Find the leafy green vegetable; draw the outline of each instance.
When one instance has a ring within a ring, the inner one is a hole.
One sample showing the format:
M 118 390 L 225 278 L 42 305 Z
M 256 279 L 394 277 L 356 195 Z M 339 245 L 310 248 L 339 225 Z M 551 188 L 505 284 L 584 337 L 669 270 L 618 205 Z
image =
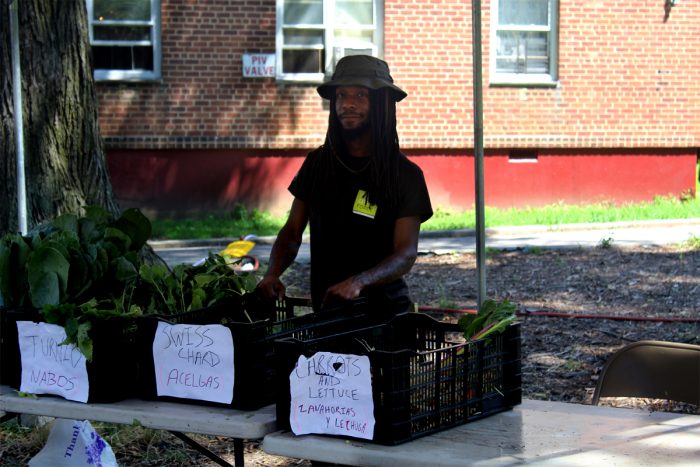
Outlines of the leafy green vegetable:
M 119 218 L 113 220 L 103 208 L 87 206 L 84 217 L 73 214 L 65 214 L 32 230 L 27 236 L 7 235 L 0 238 L 0 293 L 3 306 L 14 307 L 31 305 L 40 309 L 46 322 L 65 327 L 67 338 L 65 342 L 76 345 L 88 360 L 92 360 L 93 344 L 91 333 L 99 320 L 116 319 L 129 319 L 142 314 L 178 314 L 233 300 L 242 303 L 241 296 L 255 287 L 256 279 L 253 274 L 233 271 L 234 264 L 219 255 L 212 255 L 200 266 L 179 265 L 171 270 L 162 265 L 149 266 L 142 262 L 138 253 L 150 236 L 151 226 L 147 218 L 137 209 L 126 210 Z
M 463 316 L 458 323 L 464 334 L 465 339 L 472 341 L 489 337 L 493 334 L 502 332 L 515 320 L 517 307 L 512 303 L 507 300 L 501 302 L 497 302 L 493 300 L 485 300 L 482 305 L 478 313 Z
M 213 305 L 228 300 L 235 299 L 254 289 L 256 284 L 256 279 L 253 274 L 236 272 L 225 258 L 218 255 L 211 254 L 201 266 L 178 265 L 171 271 L 159 265 L 152 266 L 142 265 L 139 270 L 139 275 L 144 288 L 139 293 L 150 297 L 150 301 L 145 308 L 145 313 L 163 314 L 167 315 L 178 314 Z
M 151 225 L 147 218 L 137 209 L 129 209 L 116 219 L 112 219 L 104 209 L 92 206 L 85 208 L 84 218 L 74 214 L 64 214 L 35 228 L 25 237 L 14 234 L 5 235 L 0 240 L 0 291 L 4 306 L 9 307 L 32 305 L 39 308 L 46 304 L 81 303 L 93 297 L 101 298 L 119 295 L 127 283 L 136 279 L 141 262 L 137 254 L 146 242 L 151 231 Z
M 123 212 L 119 219 L 116 220 L 114 224 L 115 228 L 125 233 L 130 239 L 132 249 L 140 249 L 147 241 L 151 235 L 152 227 L 150 221 L 137 209 L 132 208 Z

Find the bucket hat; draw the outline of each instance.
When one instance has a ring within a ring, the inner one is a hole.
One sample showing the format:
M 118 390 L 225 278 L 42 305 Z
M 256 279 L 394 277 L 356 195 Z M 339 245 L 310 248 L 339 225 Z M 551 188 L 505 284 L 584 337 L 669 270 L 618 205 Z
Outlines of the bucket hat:
M 388 64 L 384 61 L 375 57 L 364 55 L 352 55 L 341 58 L 337 63 L 335 70 L 330 80 L 317 88 L 319 95 L 326 99 L 331 99 L 337 86 L 363 86 L 372 90 L 376 90 L 382 88 L 389 88 L 396 102 L 401 101 L 408 94 L 394 84 L 390 74 Z

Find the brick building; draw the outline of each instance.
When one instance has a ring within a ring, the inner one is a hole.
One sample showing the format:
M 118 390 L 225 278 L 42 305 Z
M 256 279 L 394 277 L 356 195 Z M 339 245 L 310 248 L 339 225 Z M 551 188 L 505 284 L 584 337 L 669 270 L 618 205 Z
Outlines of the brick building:
M 409 93 L 397 107 L 402 149 L 423 168 L 435 207 L 471 208 L 474 197 L 471 1 L 446 0 L 147 0 L 103 2 L 87 0 L 102 130 L 115 191 L 123 206 L 138 206 L 147 211 L 179 215 L 227 210 L 237 203 L 283 212 L 292 200 L 285 189 L 308 151 L 323 142 L 329 107 L 314 90 L 341 55 L 360 52 L 376 54 L 389 62 L 396 83 Z M 650 200 L 659 195 L 694 196 L 700 125 L 700 1 L 683 0 L 643 0 L 628 2 L 565 0 L 491 0 L 482 3 L 483 100 L 486 204 L 500 207 L 600 201 L 620 202 Z

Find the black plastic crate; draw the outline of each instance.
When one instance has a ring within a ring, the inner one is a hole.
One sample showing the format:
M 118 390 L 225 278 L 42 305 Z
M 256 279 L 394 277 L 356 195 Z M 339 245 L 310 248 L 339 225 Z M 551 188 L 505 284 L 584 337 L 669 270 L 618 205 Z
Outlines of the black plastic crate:
M 15 389 L 19 388 L 21 381 L 21 362 L 18 337 L 18 332 L 16 323 L 19 321 L 27 321 L 40 322 L 44 320 L 37 309 L 18 309 L 0 308 L 0 384 L 6 385 Z
M 89 385 L 88 402 L 112 402 L 132 397 L 137 393 L 138 383 L 138 369 L 136 363 L 136 323 L 133 318 L 109 318 L 92 320 L 89 334 L 93 341 L 93 360 L 86 363 Z M 17 328 L 17 321 L 44 322 L 43 316 L 37 309 L 1 309 L 0 314 L 1 333 L 0 351 L 1 371 L 1 383 L 16 389 L 20 388 L 22 371 Z
M 362 300 L 322 313 L 312 313 L 310 299 L 287 297 L 283 300 L 261 302 L 250 296 L 239 304 L 218 305 L 175 316 L 155 316 L 142 318 L 139 327 L 139 341 L 142 382 L 142 397 L 146 399 L 231 407 L 244 410 L 253 410 L 276 401 L 274 340 L 287 337 L 302 337 L 308 335 L 326 335 L 378 323 L 389 319 L 386 313 Z M 222 324 L 230 329 L 233 337 L 235 381 L 233 399 L 230 405 L 213 402 L 162 396 L 158 396 L 152 350 L 153 339 L 159 320 L 174 324 Z M 251 322 L 249 318 L 260 318 Z
M 112 317 L 114 318 L 97 319 L 92 321 L 92 327 L 89 333 L 93 342 L 93 360 L 87 362 L 87 369 L 90 387 L 88 402 L 112 402 L 134 397 L 138 395 L 139 383 L 139 375 L 137 345 L 137 320 L 131 317 Z
M 485 340 L 464 343 L 458 325 L 438 321 L 422 314 L 409 313 L 398 316 L 389 323 L 334 335 L 281 339 L 275 343 L 278 368 L 277 424 L 279 429 L 289 429 L 290 402 L 289 377 L 300 355 L 310 356 L 319 351 L 333 352 L 368 356 L 370 361 L 375 418 L 374 443 L 394 445 L 510 409 L 521 402 L 521 352 L 520 325 L 516 323 L 510 326 L 502 333 Z

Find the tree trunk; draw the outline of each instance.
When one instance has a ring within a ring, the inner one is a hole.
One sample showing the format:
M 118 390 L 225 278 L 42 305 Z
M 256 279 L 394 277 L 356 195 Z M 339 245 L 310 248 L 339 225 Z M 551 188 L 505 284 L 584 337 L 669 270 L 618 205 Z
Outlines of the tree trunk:
M 88 205 L 100 205 L 116 216 L 120 211 L 113 194 L 98 124 L 98 105 L 92 71 L 85 0 L 19 0 L 19 35 L 22 82 L 27 204 L 27 220 L 29 228 L 65 212 L 80 213 L 81 208 Z M 0 125 L 0 178 L 0 234 L 18 231 L 17 206 L 15 114 L 12 97 L 12 74 L 9 0 L 0 0 L 1 7 L 0 16 L 0 81 Z

